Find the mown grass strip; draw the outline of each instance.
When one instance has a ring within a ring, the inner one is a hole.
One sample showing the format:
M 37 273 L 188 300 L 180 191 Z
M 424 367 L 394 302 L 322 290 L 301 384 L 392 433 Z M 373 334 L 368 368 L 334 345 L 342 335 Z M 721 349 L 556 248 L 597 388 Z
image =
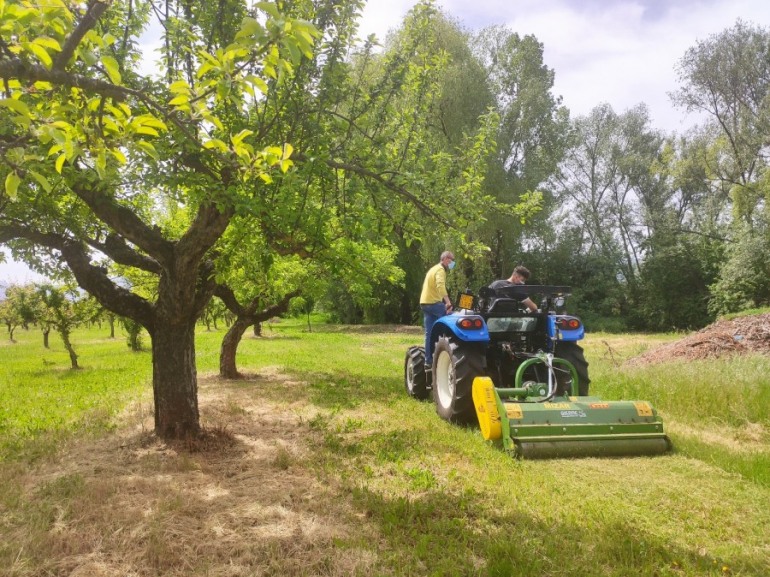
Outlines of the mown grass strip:
M 309 334 L 302 323 L 285 322 L 273 327 L 264 338 L 244 338 L 237 362 L 242 371 L 259 377 L 221 385 L 218 394 L 245 393 L 259 403 L 283 404 L 315 416 L 296 425 L 307 442 L 308 454 L 302 458 L 280 451 L 269 463 L 291 488 L 291 472 L 300 464 L 311 473 L 371 529 L 335 538 L 335 552 L 323 557 L 324 567 L 339 554 L 369 554 L 375 575 L 531 575 L 578 577 L 770 575 L 766 529 L 770 524 L 770 494 L 766 474 L 768 400 L 766 391 L 770 360 L 760 357 L 682 367 L 677 363 L 627 370 L 617 363 L 631 350 L 643 348 L 646 337 L 613 338 L 614 357 L 606 356 L 591 334 L 586 344 L 596 394 L 608 399 L 637 398 L 648 400 L 663 412 L 676 444 L 675 454 L 654 458 L 517 461 L 484 441 L 476 428 L 455 428 L 439 419 L 432 405 L 407 398 L 402 383 L 405 348 L 420 341 L 419 330 L 408 333 L 363 330 L 347 334 L 335 327 L 317 327 Z M 97 328 L 75 333 L 73 339 L 85 370 L 70 372 L 56 342 L 48 352 L 32 339 L 0 347 L 0 394 L 10 406 L 8 414 L 41 413 L 41 427 L 31 433 L 22 427 L 23 418 L 6 419 L 0 442 L 6 448 L 15 434 L 40 441 L 54 456 L 59 436 L 74 440 L 88 432 L 88 422 L 102 435 L 117 424 L 116 415 L 134 396 L 150 392 L 149 354 L 129 354 L 122 339 L 104 340 Z M 24 482 L 41 458 L 25 446 L 0 465 L 4 542 L 0 547 L 0 561 L 22 576 L 55 572 L 55 560 L 18 554 L 38 538 L 41 551 L 55 550 L 57 523 L 82 523 L 77 514 L 98 486 L 109 496 L 110 483 L 88 484 L 75 472 L 48 479 L 29 494 Z M 204 560 L 180 554 L 201 545 L 179 540 L 175 549 L 164 536 L 186 512 L 165 496 L 154 513 L 162 522 L 139 547 L 141 557 L 171 572 L 176 557 L 201 568 L 197 575 L 214 569 Z M 222 332 L 200 330 L 197 346 L 200 373 L 215 372 Z M 194 458 L 183 455 L 172 462 L 161 454 L 146 457 L 164 472 L 200 472 Z M 148 488 L 158 481 L 155 468 L 145 475 L 137 471 L 135 481 Z M 230 401 L 228 415 L 246 420 L 254 415 Z M 277 556 L 269 560 L 276 573 L 295 566 Z M 101 420 L 92 418 L 96 407 L 108 407 Z M 322 511 L 325 505 L 313 496 L 313 511 Z M 20 557 L 38 565 L 19 565 Z M 23 392 L 28 386 L 42 394 Z

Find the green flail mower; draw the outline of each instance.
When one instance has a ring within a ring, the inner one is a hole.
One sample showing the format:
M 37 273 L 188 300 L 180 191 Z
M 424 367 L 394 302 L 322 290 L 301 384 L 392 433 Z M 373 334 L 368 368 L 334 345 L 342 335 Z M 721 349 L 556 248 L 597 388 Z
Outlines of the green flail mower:
M 664 432 L 662 420 L 648 401 L 606 401 L 589 394 L 588 364 L 577 341 L 585 337 L 583 325 L 579 318 L 560 312 L 570 287 L 527 285 L 494 290 L 484 287 L 477 295 L 467 292 L 457 296 L 458 311 L 438 320 L 432 331 L 433 364 L 426 368 L 424 347 L 415 346 L 408 349 L 405 361 L 405 387 L 410 396 L 423 400 L 432 396 L 438 414 L 447 421 L 459 424 L 478 424 L 483 437 L 519 457 L 532 458 L 657 455 L 671 450 L 672 446 Z M 521 309 L 520 301 L 529 295 L 542 297 L 539 311 L 531 313 Z

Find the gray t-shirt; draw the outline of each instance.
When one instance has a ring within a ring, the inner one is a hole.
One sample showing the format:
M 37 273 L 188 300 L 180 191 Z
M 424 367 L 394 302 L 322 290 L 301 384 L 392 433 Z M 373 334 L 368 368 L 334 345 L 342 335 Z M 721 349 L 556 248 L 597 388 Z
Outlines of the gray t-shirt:
M 510 298 L 518 300 L 519 302 L 523 301 L 528 297 L 525 293 L 512 290 L 497 291 L 500 289 L 511 289 L 520 285 L 515 284 L 506 279 L 502 280 L 496 280 L 489 285 L 490 288 L 496 291 L 496 298 Z

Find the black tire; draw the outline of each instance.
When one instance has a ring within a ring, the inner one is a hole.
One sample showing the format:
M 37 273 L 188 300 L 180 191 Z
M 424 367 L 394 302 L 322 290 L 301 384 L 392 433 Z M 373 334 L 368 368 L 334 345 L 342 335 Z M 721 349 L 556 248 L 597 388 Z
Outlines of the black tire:
M 440 417 L 452 423 L 461 424 L 474 424 L 478 423 L 472 396 L 472 384 L 475 377 L 484 374 L 485 358 L 482 345 L 458 342 L 448 337 L 440 337 L 435 348 L 433 364 L 433 396 L 437 412 Z
M 420 400 L 424 400 L 428 399 L 430 395 L 427 385 L 427 376 L 425 370 L 425 354 L 424 347 L 418 346 L 412 346 L 407 350 L 405 358 L 404 371 L 405 388 L 410 397 Z
M 569 362 L 575 367 L 578 377 L 578 396 L 588 396 L 590 380 L 588 373 L 588 362 L 586 361 L 582 347 L 575 342 L 569 341 L 561 341 L 556 344 L 554 356 L 563 359 Z M 558 369 L 557 374 L 557 379 L 559 386 L 559 392 L 569 391 L 569 384 L 571 380 L 571 376 Z

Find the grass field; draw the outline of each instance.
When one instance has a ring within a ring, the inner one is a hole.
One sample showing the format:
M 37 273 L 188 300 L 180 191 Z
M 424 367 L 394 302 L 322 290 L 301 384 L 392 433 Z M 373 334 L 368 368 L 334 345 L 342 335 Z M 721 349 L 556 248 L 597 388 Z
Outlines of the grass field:
M 225 383 L 215 375 L 222 332 L 200 330 L 197 342 L 201 419 L 210 434 L 207 442 L 193 446 L 164 444 L 153 437 L 149 353 L 131 353 L 122 339 L 107 339 L 103 328 L 76 331 L 72 339 L 83 369 L 71 372 L 67 355 L 55 337 L 47 350 L 38 331 L 16 331 L 17 343 L 0 342 L 0 576 L 86 575 L 181 575 L 584 576 L 768 576 L 770 566 L 770 358 L 761 356 L 627 368 L 624 360 L 678 336 L 589 334 L 584 344 L 592 378 L 592 393 L 607 399 L 646 399 L 660 411 L 675 448 L 674 454 L 652 458 L 516 461 L 484 442 L 477 429 L 452 427 L 438 418 L 432 404 L 409 400 L 403 390 L 403 355 L 407 346 L 421 342 L 420 329 L 315 325 L 310 333 L 302 322 L 288 320 L 266 328 L 264 338 L 245 337 L 237 361 L 247 379 Z

